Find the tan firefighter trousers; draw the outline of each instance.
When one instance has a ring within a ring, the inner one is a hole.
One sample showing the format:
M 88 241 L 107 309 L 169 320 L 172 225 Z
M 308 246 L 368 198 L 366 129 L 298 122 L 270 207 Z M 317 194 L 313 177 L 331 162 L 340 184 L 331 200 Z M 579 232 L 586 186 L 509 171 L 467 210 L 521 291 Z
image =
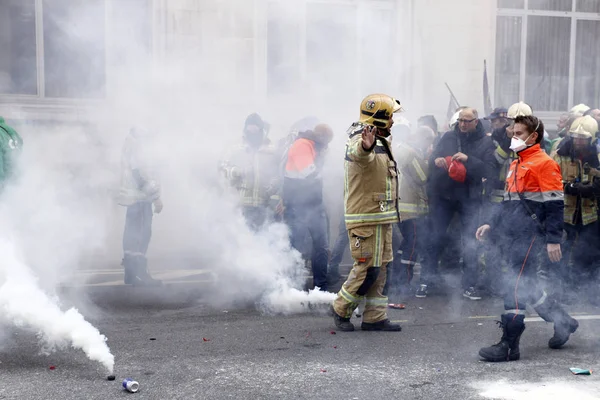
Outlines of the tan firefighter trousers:
M 392 241 L 392 224 L 359 227 L 348 230 L 351 253 L 355 263 L 333 304 L 335 313 L 344 318 L 350 318 L 353 312 L 363 299 L 365 299 L 365 306 L 363 314 L 363 322 L 374 323 L 387 319 L 387 298 L 383 293 L 386 280 L 386 265 L 393 260 Z

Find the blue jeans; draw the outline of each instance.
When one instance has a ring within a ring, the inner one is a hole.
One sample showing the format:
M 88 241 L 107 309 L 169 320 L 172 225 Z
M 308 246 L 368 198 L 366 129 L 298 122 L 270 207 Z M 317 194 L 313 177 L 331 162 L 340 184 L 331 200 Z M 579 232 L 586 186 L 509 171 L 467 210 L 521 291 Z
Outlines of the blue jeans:
M 328 290 L 327 279 L 328 251 L 328 220 L 326 211 L 323 204 L 307 206 L 287 205 L 285 209 L 285 219 L 290 229 L 291 235 L 290 241 L 292 246 L 300 252 L 305 254 L 304 244 L 307 235 L 310 235 L 312 246 L 312 268 L 314 284 L 322 290 Z

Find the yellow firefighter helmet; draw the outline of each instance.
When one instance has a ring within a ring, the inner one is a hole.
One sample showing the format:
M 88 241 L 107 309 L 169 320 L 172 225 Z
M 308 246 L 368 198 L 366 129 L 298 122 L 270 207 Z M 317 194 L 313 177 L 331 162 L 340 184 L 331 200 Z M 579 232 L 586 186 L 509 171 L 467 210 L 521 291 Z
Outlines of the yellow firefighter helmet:
M 598 130 L 598 122 L 592 117 L 588 115 L 588 116 L 579 117 L 573 122 L 569 130 L 570 135 L 575 138 L 592 139 L 595 135 Z
M 532 116 L 533 114 L 532 108 L 527 104 L 521 101 L 519 102 L 514 104 L 509 108 L 507 113 L 507 117 L 511 119 L 514 119 L 519 116 Z
M 388 129 L 393 125 L 392 117 L 394 113 L 402 111 L 402 107 L 399 101 L 385 94 L 373 94 L 364 98 L 360 107 L 360 117 L 359 121 L 364 124 L 374 126 L 379 128 Z

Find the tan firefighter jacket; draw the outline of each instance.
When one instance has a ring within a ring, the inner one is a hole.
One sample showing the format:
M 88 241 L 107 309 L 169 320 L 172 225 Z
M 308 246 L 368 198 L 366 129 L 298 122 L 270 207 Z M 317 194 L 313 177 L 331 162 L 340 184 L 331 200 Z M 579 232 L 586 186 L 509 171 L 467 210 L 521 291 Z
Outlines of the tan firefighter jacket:
M 596 198 L 585 198 L 574 195 L 569 195 L 565 194 L 564 199 L 564 223 L 571 225 L 577 225 L 578 215 L 580 212 L 583 225 L 587 225 L 596 222 L 598 219 Z M 574 182 L 588 183 L 594 178 L 589 175 L 585 174 L 581 160 L 558 154 L 553 159 L 559 164 L 562 175 L 563 184 L 576 183 Z
M 428 204 L 426 190 L 425 186 L 427 182 L 428 174 L 428 167 L 426 159 L 417 150 L 406 144 L 402 143 L 396 147 L 395 157 L 398 161 L 399 181 L 399 200 L 398 207 L 402 221 L 416 218 L 428 214 Z
M 362 144 L 361 127 L 353 125 L 350 132 L 350 137 L 346 145 L 345 168 L 345 221 L 348 230 L 363 226 L 395 223 L 399 222 L 399 213 L 397 208 L 398 190 L 398 176 L 396 163 L 390 150 L 390 146 L 385 138 L 377 137 L 373 148 L 369 150 L 364 150 Z

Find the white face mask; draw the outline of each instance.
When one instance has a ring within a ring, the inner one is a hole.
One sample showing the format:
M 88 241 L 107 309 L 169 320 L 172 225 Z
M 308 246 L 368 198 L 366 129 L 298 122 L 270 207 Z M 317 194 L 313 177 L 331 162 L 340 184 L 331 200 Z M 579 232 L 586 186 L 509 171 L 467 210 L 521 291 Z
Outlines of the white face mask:
M 530 138 L 532 134 L 529 136 L 524 140 L 517 137 L 513 136 L 511 140 L 511 144 L 509 148 L 516 153 L 517 153 L 529 147 L 530 146 L 526 144 L 526 141 Z

